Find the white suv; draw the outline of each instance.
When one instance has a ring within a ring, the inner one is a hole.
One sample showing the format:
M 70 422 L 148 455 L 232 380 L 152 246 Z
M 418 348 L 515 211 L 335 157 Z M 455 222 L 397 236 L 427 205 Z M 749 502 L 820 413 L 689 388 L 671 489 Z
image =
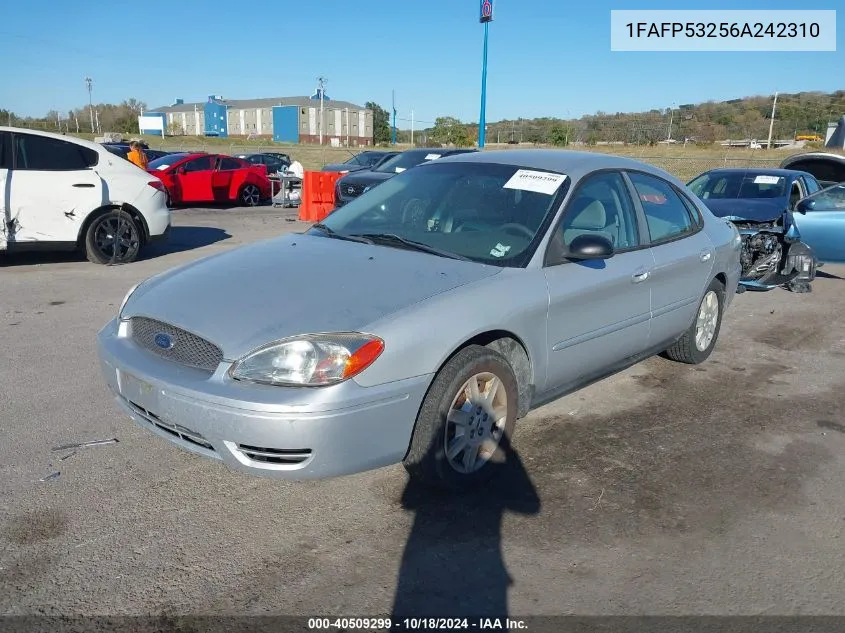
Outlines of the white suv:
M 84 249 L 89 260 L 101 264 L 134 262 L 144 244 L 167 236 L 170 230 L 171 218 L 162 181 L 124 159 L 112 154 L 101 145 L 73 137 L 25 129 L 0 126 L 0 251 L 17 252 L 28 250 L 65 250 Z

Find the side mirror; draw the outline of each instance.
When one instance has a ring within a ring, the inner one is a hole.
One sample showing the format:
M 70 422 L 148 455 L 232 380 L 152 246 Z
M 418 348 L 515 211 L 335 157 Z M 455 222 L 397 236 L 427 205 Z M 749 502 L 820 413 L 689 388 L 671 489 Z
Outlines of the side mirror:
M 813 211 L 816 205 L 816 201 L 812 199 L 806 199 L 806 198 L 799 201 L 796 205 L 796 211 L 802 214 L 805 214 L 809 211 Z
M 602 260 L 611 258 L 614 254 L 614 248 L 610 240 L 603 236 L 594 234 L 583 234 L 576 237 L 572 242 L 568 249 L 566 257 L 572 260 Z

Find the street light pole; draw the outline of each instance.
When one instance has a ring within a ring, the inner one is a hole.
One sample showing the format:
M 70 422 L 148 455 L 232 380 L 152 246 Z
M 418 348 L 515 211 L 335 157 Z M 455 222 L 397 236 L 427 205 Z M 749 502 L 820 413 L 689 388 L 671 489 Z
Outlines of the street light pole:
M 94 121 L 94 116 L 92 100 L 92 85 L 93 81 L 91 77 L 86 76 L 84 81 L 86 82 L 89 95 L 89 111 L 90 117 L 92 134 L 95 132 Z
M 767 150 L 771 148 L 773 129 L 774 122 L 775 118 L 775 112 L 778 94 L 776 91 L 774 98 L 769 130 L 767 146 Z
M 482 72 L 481 99 L 478 144 L 479 149 L 483 149 L 485 145 L 486 135 L 486 99 L 487 77 L 488 44 L 489 32 L 489 24 L 493 19 L 493 0 L 481 0 L 480 13 L 480 21 L 484 26 L 484 34 Z

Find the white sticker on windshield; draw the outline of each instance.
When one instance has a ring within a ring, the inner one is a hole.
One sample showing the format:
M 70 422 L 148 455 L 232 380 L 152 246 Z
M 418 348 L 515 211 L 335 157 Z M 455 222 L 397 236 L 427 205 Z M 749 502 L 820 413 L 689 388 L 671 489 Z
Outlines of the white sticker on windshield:
M 157 169 L 162 171 L 167 169 L 170 165 L 160 165 Z
M 496 257 L 504 257 L 511 248 L 511 246 L 505 246 L 500 243 L 496 243 L 498 244 L 490 251 L 490 255 Z
M 553 195 L 567 178 L 567 175 L 537 171 L 520 169 L 515 173 L 503 187 L 503 188 L 542 193 L 549 195 Z
M 405 171 L 406 169 L 407 168 L 400 167 L 396 167 L 395 170 L 396 173 L 401 173 Z
M 755 177 L 754 182 L 756 184 L 778 184 L 782 178 L 777 176 L 764 175 L 759 175 Z
M 426 155 L 424 160 L 428 161 L 429 160 L 435 160 L 440 158 L 441 156 L 440 154 L 436 154 L 432 153 L 433 154 L 428 154 Z

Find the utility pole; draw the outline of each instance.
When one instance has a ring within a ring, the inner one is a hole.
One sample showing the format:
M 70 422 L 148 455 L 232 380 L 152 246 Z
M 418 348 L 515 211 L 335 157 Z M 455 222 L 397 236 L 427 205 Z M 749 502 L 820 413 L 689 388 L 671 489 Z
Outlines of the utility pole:
M 76 133 L 79 134 L 79 124 L 78 117 L 76 113 L 77 112 L 73 112 L 74 122 L 75 120 Z
M 673 103 L 671 107 L 670 105 L 670 120 L 668 130 L 667 142 L 672 140 L 672 130 L 674 111 L 674 105 Z
M 94 116 L 92 100 L 92 85 L 93 81 L 90 76 L 86 76 L 84 80 L 87 85 L 87 89 L 89 94 L 89 111 L 91 122 L 91 128 L 93 134 L 95 132 L 94 125 Z
M 771 149 L 772 136 L 773 132 L 773 128 L 775 117 L 775 113 L 778 94 L 776 91 L 774 98 L 771 117 L 767 145 L 767 149 Z
M 96 125 L 97 133 L 100 134 L 101 134 L 101 132 L 99 120 L 99 111 L 95 112 L 96 121 Z
M 410 139 L 412 148 L 414 145 L 414 111 L 412 108 L 411 113 L 411 135 Z
M 396 119 L 397 113 L 395 99 L 395 89 L 392 93 L 392 145 L 396 145 L 397 141 L 396 136 Z
M 320 110 L 319 133 L 319 143 L 322 147 L 323 143 L 324 115 L 324 87 L 327 80 L 322 76 L 318 78 L 318 86 L 320 102 Z

